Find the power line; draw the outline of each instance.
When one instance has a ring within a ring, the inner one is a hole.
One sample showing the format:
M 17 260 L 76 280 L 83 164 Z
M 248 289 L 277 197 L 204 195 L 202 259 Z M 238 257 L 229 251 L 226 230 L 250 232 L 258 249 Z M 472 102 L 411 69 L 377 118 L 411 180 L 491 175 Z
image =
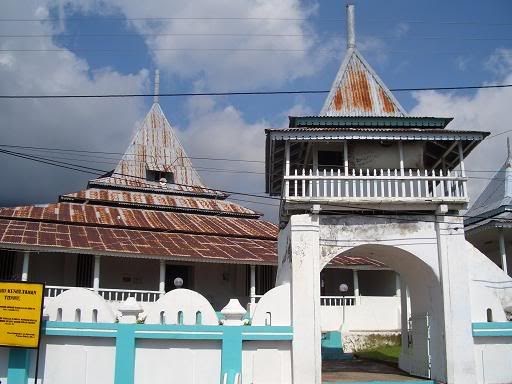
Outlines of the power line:
M 205 96 L 237 96 L 260 95 L 277 95 L 300 94 L 325 94 L 330 92 L 330 90 L 292 90 L 288 91 L 247 91 L 215 92 L 189 92 L 167 93 L 159 93 L 158 97 L 182 97 Z M 128 93 L 126 94 L 78 94 L 56 95 L 0 95 L 0 99 L 56 99 L 79 98 L 124 98 L 147 97 L 155 97 L 153 93 Z M 396 92 L 436 91 L 461 90 L 491 89 L 508 88 L 512 87 L 512 84 L 497 84 L 495 85 L 463 86 L 435 87 L 399 88 L 390 89 L 391 92 Z
M 339 215 L 355 215 L 377 217 L 391 219 L 399 221 L 414 222 L 443 223 L 436 220 L 412 220 L 405 217 L 390 214 L 385 210 L 377 208 L 367 208 L 358 206 L 354 206 L 342 204 L 323 204 L 323 206 L 337 208 L 344 208 L 354 210 L 350 213 L 335 211 L 331 211 Z M 107 171 L 94 168 L 70 164 L 62 162 L 54 161 L 41 157 L 29 155 L 26 156 L 17 152 L 0 149 L 0 153 L 23 158 L 34 161 L 81 172 L 93 174 L 100 176 L 106 174 Z M 281 199 L 277 197 L 247 193 L 205 188 L 213 192 L 217 192 L 229 194 L 281 201 Z M 489 219 L 489 217 L 482 216 L 456 215 L 459 217 L 466 218 Z M 116 174 L 120 176 L 125 176 L 146 181 L 144 178 L 120 173 L 112 173 L 112 175 Z M 173 183 L 166 184 L 188 187 L 195 187 L 192 185 Z M 496 218 L 494 219 L 503 222 L 512 222 L 512 220 Z M 365 211 L 372 214 L 357 213 L 358 211 Z M 414 216 L 414 213 L 407 213 L 407 216 Z M 387 214 L 375 214 L 375 212 L 383 212 Z M 73 166 L 84 168 L 84 170 L 77 168 L 73 168 Z M 417 216 L 426 216 L 423 214 L 417 214 Z M 328 210 L 323 210 L 326 212 L 332 212 Z

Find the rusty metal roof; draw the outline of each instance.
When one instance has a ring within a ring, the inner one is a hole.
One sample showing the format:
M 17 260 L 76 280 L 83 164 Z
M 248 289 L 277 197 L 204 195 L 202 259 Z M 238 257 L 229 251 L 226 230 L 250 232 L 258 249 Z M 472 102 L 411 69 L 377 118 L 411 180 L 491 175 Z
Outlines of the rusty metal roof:
M 132 176 L 138 178 L 147 179 L 147 171 L 172 172 L 172 180 L 166 181 L 184 185 L 205 187 L 199 176 L 193 167 L 191 162 L 177 136 L 164 114 L 158 103 L 154 103 L 135 135 L 131 143 L 114 171 L 114 176 Z
M 53 223 L 60 223 L 137 229 L 155 231 L 178 232 L 196 234 L 205 234 L 223 236 L 236 236 L 250 238 L 260 238 L 277 240 L 278 227 L 274 224 L 261 220 L 230 217 L 214 216 L 151 210 L 123 208 L 95 205 L 67 203 L 59 203 L 57 204 L 48 204 L 44 206 L 25 206 L 0 209 L 0 218 L 11 219 L 21 219 Z
M 25 250 L 101 254 L 116 256 L 126 256 L 167 258 L 171 260 L 226 263 L 259 264 L 277 265 L 277 239 L 260 239 L 166 232 L 162 232 L 68 224 L 0 218 L 0 248 L 9 249 L 21 249 Z M 369 266 L 382 267 L 383 265 L 371 259 L 360 257 L 337 256 L 329 263 L 329 267 L 358 266 Z
M 334 81 L 329 94 L 320 113 L 320 116 L 394 116 L 396 117 L 407 116 L 405 111 L 386 86 L 356 48 L 349 48 L 342 64 Z
M 76 252 L 82 252 L 120 256 L 129 255 L 143 257 L 154 257 L 181 260 L 208 262 L 230 262 L 235 263 L 276 264 L 276 241 L 265 239 L 253 239 L 234 237 L 211 236 L 137 230 L 116 228 L 94 227 L 88 226 L 0 219 L 0 247 L 14 249 L 25 249 Z
M 98 179 L 90 180 L 88 184 L 90 187 L 109 188 L 115 188 L 133 190 L 147 191 L 156 192 L 164 194 L 171 194 L 188 195 L 210 197 L 223 199 L 229 196 L 227 193 L 203 187 L 183 185 L 176 184 L 155 182 L 144 180 L 140 178 L 115 176 L 107 176 Z
M 94 188 L 80 191 L 75 193 L 71 193 L 60 196 L 60 201 L 80 202 L 78 203 L 88 202 L 121 205 L 119 206 L 140 207 L 153 209 L 187 211 L 188 212 L 199 212 L 207 214 L 216 214 L 256 218 L 261 216 L 261 214 L 235 203 L 223 200 L 211 199 L 197 197 L 169 195 L 158 193 L 147 193 L 131 191 L 110 189 L 100 189 Z

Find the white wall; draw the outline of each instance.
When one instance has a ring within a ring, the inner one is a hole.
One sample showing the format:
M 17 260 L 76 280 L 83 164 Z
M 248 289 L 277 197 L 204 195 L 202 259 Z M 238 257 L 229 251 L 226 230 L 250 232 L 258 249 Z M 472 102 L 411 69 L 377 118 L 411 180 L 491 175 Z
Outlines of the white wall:
M 242 383 L 264 384 L 277 383 L 287 384 L 292 383 L 292 371 L 290 355 L 291 353 L 291 341 L 275 341 L 271 342 L 251 341 L 247 341 L 243 343 L 242 363 Z
M 378 297 L 363 296 L 359 298 L 360 304 L 352 306 L 345 306 L 345 324 L 343 324 L 343 306 L 321 306 L 320 309 L 322 331 L 339 331 L 343 327 L 343 332 L 366 331 L 399 331 L 401 326 L 400 315 L 400 297 Z
M 221 370 L 221 341 L 164 340 L 146 340 L 142 339 L 136 341 L 135 384 L 165 384 L 169 383 L 212 384 L 218 384 Z
M 475 339 L 475 357 L 477 368 L 477 379 L 479 384 L 485 384 L 512 383 L 512 343 L 509 337 L 479 337 Z
M 7 374 L 8 363 L 9 353 L 9 348 L 5 347 L 0 347 L 0 380 L 2 383 L 6 382 Z
M 111 338 L 74 337 L 54 336 L 43 337 L 40 348 L 39 371 L 39 377 L 44 379 L 37 383 L 48 384 L 112 384 L 114 380 L 115 340 Z M 30 375 L 29 384 L 34 382 L 35 353 L 31 353 L 32 360 L 31 363 L 32 371 Z

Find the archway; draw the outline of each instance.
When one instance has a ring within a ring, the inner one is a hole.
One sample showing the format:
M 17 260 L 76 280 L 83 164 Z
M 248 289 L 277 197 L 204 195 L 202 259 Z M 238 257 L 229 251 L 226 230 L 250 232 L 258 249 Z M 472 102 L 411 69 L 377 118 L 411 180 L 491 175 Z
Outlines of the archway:
M 398 245 L 387 245 L 376 243 L 364 243 L 347 248 L 334 245 L 328 245 L 324 243 L 322 255 L 323 270 L 331 260 L 348 257 L 370 259 L 384 265 L 400 275 L 402 286 L 401 293 L 405 296 L 405 287 L 407 287 L 410 299 L 410 319 L 407 315 L 407 300 L 401 299 L 401 314 L 402 330 L 402 345 L 399 365 L 401 369 L 419 376 L 430 377 L 432 371 L 436 377 L 444 376 L 439 372 L 445 372 L 445 345 L 443 337 L 444 327 L 442 293 L 440 281 L 432 266 L 426 263 L 422 257 L 402 248 Z M 353 311 L 365 313 L 364 303 L 349 308 Z M 325 315 L 327 311 L 320 311 L 320 316 Z M 419 245 L 407 243 L 408 247 Z M 346 317 L 343 313 L 343 322 Z M 427 261 L 432 262 L 431 257 Z

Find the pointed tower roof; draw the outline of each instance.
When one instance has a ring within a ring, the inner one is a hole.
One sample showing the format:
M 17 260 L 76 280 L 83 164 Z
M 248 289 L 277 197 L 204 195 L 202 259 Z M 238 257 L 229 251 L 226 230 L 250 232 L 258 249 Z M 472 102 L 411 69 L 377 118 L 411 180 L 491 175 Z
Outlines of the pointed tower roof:
M 470 217 L 466 222 L 466 224 L 474 223 L 482 220 L 485 218 L 491 218 L 502 213 L 505 207 L 512 205 L 512 158 L 509 139 L 507 137 L 507 143 L 508 155 L 506 160 L 500 169 L 496 173 L 472 206 L 465 215 L 470 216 Z
M 186 153 L 174 130 L 168 121 L 158 103 L 154 103 L 142 123 L 129 146 L 114 171 L 113 177 L 123 177 L 128 176 L 150 181 L 149 172 L 156 172 L 172 174 L 172 180 L 167 180 L 167 182 L 184 185 L 204 188 L 204 185 Z
M 347 54 L 340 67 L 327 98 L 319 116 L 361 116 L 380 117 L 384 116 L 399 117 L 407 116 L 406 112 L 387 87 L 357 49 L 355 42 L 354 13 L 354 5 L 347 5 Z

